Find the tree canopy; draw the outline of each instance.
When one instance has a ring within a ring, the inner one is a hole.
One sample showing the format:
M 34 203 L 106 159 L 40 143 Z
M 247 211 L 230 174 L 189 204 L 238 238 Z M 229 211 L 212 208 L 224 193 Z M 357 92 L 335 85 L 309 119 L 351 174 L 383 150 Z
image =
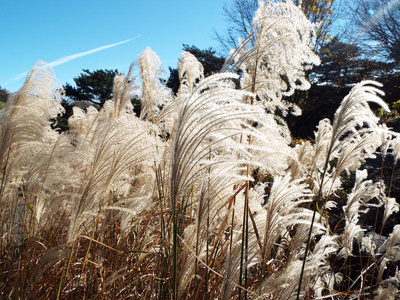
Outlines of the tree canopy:
M 0 87 L 0 101 L 6 103 L 4 102 L 8 102 L 7 101 L 9 94 L 8 90 L 5 89 Z
M 112 99 L 113 87 L 113 82 L 115 75 L 119 74 L 118 70 L 113 70 L 101 69 L 93 71 L 89 71 L 88 69 L 83 69 L 83 73 L 73 79 L 75 83 L 76 87 L 74 87 L 67 83 L 65 86 L 65 90 L 66 96 L 70 98 L 75 101 L 82 101 L 84 100 L 89 101 L 98 106 L 102 107 L 106 101 Z

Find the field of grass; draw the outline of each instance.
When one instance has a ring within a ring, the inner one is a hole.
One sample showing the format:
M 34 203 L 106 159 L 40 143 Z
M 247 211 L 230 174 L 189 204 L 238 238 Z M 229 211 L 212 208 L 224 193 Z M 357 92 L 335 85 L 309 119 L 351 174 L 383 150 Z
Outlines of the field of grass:
M 255 18 L 253 35 L 228 57 L 226 65 L 220 73 L 204 78 L 201 64 L 188 52 L 183 52 L 179 67 L 181 87 L 175 96 L 160 82 L 161 64 L 157 55 L 149 47 L 140 55 L 137 64 L 125 75 L 116 75 L 112 100 L 99 110 L 91 106 L 85 110 L 75 107 L 69 122 L 69 131 L 60 133 L 52 129 L 50 120 L 63 113 L 61 88 L 48 64 L 39 63 L 32 69 L 21 89 L 10 98 L 0 117 L 0 299 L 356 299 L 396 299 L 400 285 L 400 224 L 397 224 L 399 205 L 394 197 L 399 176 L 395 166 L 400 156 L 400 140 L 397 133 L 387 128 L 371 110 L 368 103 L 375 103 L 388 112 L 387 104 L 381 99 L 380 85 L 371 81 L 358 83 L 343 101 L 332 120 L 322 119 L 315 131 L 315 140 L 294 142 L 283 118 L 288 113 L 301 113 L 298 107 L 281 99 L 297 90 L 310 87 L 304 71 L 320 61 L 312 51 L 312 27 L 300 9 L 289 2 L 260 6 Z M 131 101 L 135 96 L 141 98 L 141 112 L 139 118 L 133 113 Z M 368 168 L 378 151 L 382 167 Z

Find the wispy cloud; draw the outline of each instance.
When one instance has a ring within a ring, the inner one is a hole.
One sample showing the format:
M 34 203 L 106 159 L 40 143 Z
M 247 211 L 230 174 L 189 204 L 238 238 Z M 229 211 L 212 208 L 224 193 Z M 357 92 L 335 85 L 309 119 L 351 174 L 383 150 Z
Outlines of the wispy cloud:
M 141 35 L 139 35 L 139 36 L 119 42 L 103 46 L 87 51 L 67 56 L 58 59 L 54 61 L 49 63 L 49 65 L 53 67 L 61 65 L 75 59 L 95 53 L 104 50 L 123 44 L 127 43 L 133 40 L 137 39 L 141 37 Z M 5 82 L 2 86 L 5 86 L 9 84 L 22 78 L 26 77 L 29 71 L 24 71 L 26 72 L 21 73 Z

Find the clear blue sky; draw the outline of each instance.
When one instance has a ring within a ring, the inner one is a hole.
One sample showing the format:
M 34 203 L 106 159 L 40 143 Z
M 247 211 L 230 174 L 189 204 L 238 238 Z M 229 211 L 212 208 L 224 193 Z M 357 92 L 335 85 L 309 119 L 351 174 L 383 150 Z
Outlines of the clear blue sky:
M 83 69 L 117 69 L 122 72 L 126 72 L 129 66 L 147 46 L 151 47 L 160 57 L 166 71 L 168 66 L 176 67 L 176 62 L 180 55 L 183 43 L 196 46 L 201 49 L 211 47 L 218 48 L 218 44 L 213 38 L 213 29 L 222 30 L 226 25 L 223 15 L 223 7 L 226 2 L 229 6 L 230 0 L 108 0 L 72 0 L 66 1 L 0 0 L 0 86 L 12 92 L 20 88 L 25 78 L 24 73 L 32 68 L 37 60 L 41 60 L 52 63 L 56 76 L 61 83 L 73 83 L 72 78 L 78 76 Z

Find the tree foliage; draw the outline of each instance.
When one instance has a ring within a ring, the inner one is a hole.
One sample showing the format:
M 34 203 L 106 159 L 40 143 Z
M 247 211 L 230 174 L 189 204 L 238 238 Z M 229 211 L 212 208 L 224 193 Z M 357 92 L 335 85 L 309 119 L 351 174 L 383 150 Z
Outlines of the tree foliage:
M 9 94 L 8 90 L 5 89 L 0 87 L 0 101 L 6 103 L 8 99 L 9 95 Z
M 75 83 L 76 87 L 74 87 L 67 83 L 65 86 L 65 90 L 66 96 L 70 97 L 73 101 L 89 101 L 98 106 L 102 107 L 106 101 L 112 99 L 113 87 L 113 81 L 115 76 L 119 74 L 118 70 L 106 70 L 101 69 L 93 71 L 89 71 L 88 69 L 83 69 L 83 73 L 73 79 Z

